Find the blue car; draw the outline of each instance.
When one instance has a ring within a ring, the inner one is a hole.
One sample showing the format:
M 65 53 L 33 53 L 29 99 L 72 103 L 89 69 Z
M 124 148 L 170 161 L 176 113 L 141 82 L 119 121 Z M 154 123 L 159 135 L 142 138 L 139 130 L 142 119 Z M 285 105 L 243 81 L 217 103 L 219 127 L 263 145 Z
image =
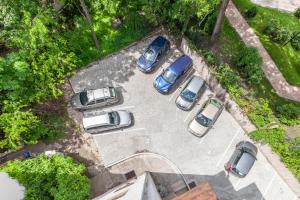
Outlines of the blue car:
M 168 93 L 172 87 L 176 84 L 182 75 L 183 75 L 191 68 L 192 64 L 192 60 L 189 56 L 185 55 L 183 55 L 180 57 L 174 62 L 165 70 L 163 70 L 161 74 L 157 77 L 156 78 L 154 82 L 154 87 L 160 92 L 164 94 Z
M 166 55 L 170 48 L 170 42 L 165 38 L 161 36 L 158 36 L 147 48 L 145 51 L 138 60 L 137 63 L 138 67 L 141 71 L 145 73 L 150 72 L 154 69 L 158 62 L 162 57 Z

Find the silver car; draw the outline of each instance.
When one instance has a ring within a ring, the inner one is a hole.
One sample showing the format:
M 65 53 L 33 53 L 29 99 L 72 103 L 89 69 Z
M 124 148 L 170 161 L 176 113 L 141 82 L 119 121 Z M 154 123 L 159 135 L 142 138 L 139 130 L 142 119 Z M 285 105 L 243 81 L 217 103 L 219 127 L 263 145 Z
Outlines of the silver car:
M 204 136 L 212 127 L 217 119 L 221 113 L 224 107 L 220 100 L 212 97 L 208 99 L 208 100 L 200 110 L 193 120 L 189 123 L 188 130 L 193 134 L 200 137 Z
M 114 104 L 118 102 L 119 101 L 119 97 L 117 92 L 115 88 L 113 87 L 106 87 L 102 88 L 93 90 L 85 90 L 74 95 L 71 100 L 71 106 L 76 109 L 80 110 L 84 110 L 86 109 L 102 107 Z
M 230 172 L 239 177 L 244 177 L 248 174 L 254 163 L 256 159 L 257 151 L 257 147 L 253 144 L 247 141 L 241 141 L 236 145 L 236 149 L 228 162 L 224 166 L 227 171 Z
M 201 96 L 205 90 L 205 81 L 201 78 L 198 76 L 193 76 L 190 80 L 177 98 L 175 102 L 178 108 L 182 109 L 183 110 L 190 110 L 193 106 L 198 100 Z
M 115 111 L 107 112 L 103 111 L 99 113 L 95 112 L 86 114 L 87 115 L 83 117 L 83 126 L 86 132 L 91 133 L 97 133 L 110 130 L 117 129 L 130 126 L 132 123 L 132 114 L 129 112 L 125 110 L 117 110 L 119 111 Z

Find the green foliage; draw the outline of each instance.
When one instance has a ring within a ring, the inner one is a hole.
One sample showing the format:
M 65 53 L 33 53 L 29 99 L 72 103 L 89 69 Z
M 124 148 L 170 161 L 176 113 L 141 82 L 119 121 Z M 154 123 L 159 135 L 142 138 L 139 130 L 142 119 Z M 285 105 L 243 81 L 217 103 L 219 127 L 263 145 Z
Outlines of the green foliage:
M 290 37 L 290 32 L 286 28 L 282 26 L 278 20 L 274 20 L 274 19 L 270 21 L 269 21 L 262 31 L 264 34 L 268 35 L 271 40 L 278 43 L 283 43 L 287 41 Z
M 2 113 L 0 116 L 0 132 L 2 136 L 0 142 L 0 148 L 7 149 L 16 149 L 24 144 L 34 144 L 42 137 L 45 132 L 41 131 L 41 125 L 39 119 L 29 110 L 22 111 L 23 106 L 19 103 L 6 103 L 3 108 Z
M 294 16 L 298 18 L 300 18 L 300 8 L 299 8 L 297 9 L 296 9 L 295 13 L 294 11 Z
M 213 33 L 214 28 L 217 18 L 218 13 L 217 11 L 219 10 L 215 10 L 212 14 L 209 15 L 205 24 L 204 29 L 205 32 L 210 35 Z
M 251 120 L 258 128 L 262 128 L 265 127 L 276 120 L 273 114 L 273 112 L 271 108 L 270 107 L 268 100 L 260 98 L 258 102 L 255 102 L 255 104 L 251 110 L 248 114 L 248 116 Z
M 90 185 L 89 181 L 87 177 L 83 175 L 86 169 L 83 165 L 76 164 L 70 157 L 64 157 L 59 155 L 55 155 L 49 158 L 44 155 L 40 155 L 34 158 L 26 160 L 17 160 L 10 162 L 0 169 L 2 171 L 7 172 L 10 176 L 16 179 L 26 188 L 25 195 L 25 200 L 56 200 L 65 199 L 84 200 L 89 198 L 90 194 Z
M 243 47 L 241 51 L 238 58 L 236 65 L 239 67 L 249 83 L 254 85 L 256 84 L 260 84 L 260 83 L 262 79 L 263 73 L 261 69 L 262 61 L 262 59 L 257 49 L 253 47 Z
M 300 160 L 300 137 L 294 138 L 296 139 L 289 139 L 285 137 L 285 130 L 283 129 L 277 128 L 279 129 L 263 129 L 250 133 L 251 137 L 258 141 L 261 141 L 270 145 L 273 151 L 274 151 L 279 154 L 279 155 L 281 159 L 289 169 L 291 172 L 295 174 L 296 178 L 300 181 L 300 164 L 299 166 Z
M 299 51 L 300 49 L 300 32 L 294 32 L 292 36 L 292 38 L 290 42 L 292 47 L 293 47 L 294 50 Z
M 278 118 L 280 121 L 282 123 L 291 126 L 289 125 L 294 125 L 298 123 L 300 118 L 300 107 L 295 105 L 296 104 L 288 103 L 290 104 L 277 105 L 275 108 L 275 113 Z
M 254 18 L 255 17 L 257 13 L 257 9 L 256 6 L 254 6 L 250 8 L 245 11 L 245 14 L 246 18 Z

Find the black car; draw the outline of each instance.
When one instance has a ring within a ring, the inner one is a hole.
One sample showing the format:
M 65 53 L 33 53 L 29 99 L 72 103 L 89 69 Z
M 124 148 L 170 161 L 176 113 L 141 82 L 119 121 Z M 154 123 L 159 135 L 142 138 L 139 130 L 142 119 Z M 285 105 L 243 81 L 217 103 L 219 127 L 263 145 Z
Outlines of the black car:
M 170 49 L 170 42 L 166 38 L 162 36 L 158 36 L 147 48 L 143 54 L 140 57 L 137 62 L 138 67 L 141 71 L 145 73 L 150 72 L 154 69 L 160 59 L 167 54 L 167 53 Z
M 239 177 L 244 177 L 248 174 L 254 163 L 256 159 L 257 151 L 257 147 L 253 144 L 247 141 L 241 141 L 236 145 L 236 149 L 235 151 L 228 162 L 224 166 L 227 171 L 230 172 Z

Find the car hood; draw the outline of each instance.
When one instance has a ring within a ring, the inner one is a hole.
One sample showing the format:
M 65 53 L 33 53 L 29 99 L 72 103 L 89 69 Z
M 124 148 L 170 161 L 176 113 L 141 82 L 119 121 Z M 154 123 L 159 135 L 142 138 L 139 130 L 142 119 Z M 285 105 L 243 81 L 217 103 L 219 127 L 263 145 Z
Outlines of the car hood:
M 192 105 L 192 103 L 185 100 L 180 96 L 178 96 L 178 98 L 176 100 L 176 104 L 180 106 L 181 107 L 186 108 L 184 109 L 189 109 Z
M 171 84 L 164 80 L 162 76 L 161 75 L 157 77 L 155 81 L 155 84 L 157 88 L 163 91 L 168 90 L 169 90 L 172 84 Z
M 235 167 L 235 168 L 239 170 L 242 174 L 247 175 L 253 165 L 255 161 L 255 157 L 250 154 L 246 152 L 244 152 L 240 159 Z
M 70 102 L 72 107 L 77 108 L 82 106 L 80 99 L 80 96 L 78 92 L 77 94 L 76 94 L 72 97 Z
M 149 69 L 153 65 L 154 61 L 152 61 L 146 60 L 144 56 L 141 56 L 138 60 L 137 64 L 141 67 L 140 68 L 144 69 L 145 70 Z
M 117 111 L 118 115 L 119 113 L 120 121 L 120 125 L 130 125 L 131 123 L 131 116 L 130 112 L 121 110 L 122 111 Z
M 190 124 L 189 127 L 192 132 L 200 136 L 203 136 L 206 132 L 208 129 L 208 127 L 203 126 L 200 124 L 194 119 L 193 120 Z

